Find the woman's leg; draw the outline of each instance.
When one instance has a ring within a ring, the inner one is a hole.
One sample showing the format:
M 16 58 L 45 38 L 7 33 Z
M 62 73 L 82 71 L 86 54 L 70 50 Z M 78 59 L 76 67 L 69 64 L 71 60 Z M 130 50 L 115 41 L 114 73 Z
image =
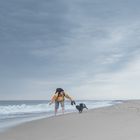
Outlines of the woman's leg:
M 55 109 L 54 113 L 55 111 L 55 116 L 56 116 L 58 108 L 59 108 L 59 102 L 57 101 L 55 101 Z
M 64 115 L 65 110 L 63 106 L 62 108 L 62 112 Z
M 62 101 L 61 103 L 62 111 L 63 115 L 65 111 L 64 105 L 64 101 Z
M 55 117 L 57 113 L 57 108 L 55 108 Z

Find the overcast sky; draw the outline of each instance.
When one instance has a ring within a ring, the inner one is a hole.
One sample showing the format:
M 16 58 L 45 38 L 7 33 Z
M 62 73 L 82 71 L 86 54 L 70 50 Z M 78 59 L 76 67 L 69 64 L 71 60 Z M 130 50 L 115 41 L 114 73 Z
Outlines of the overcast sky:
M 76 99 L 136 99 L 140 98 L 140 17 L 140 0 L 1 0 L 0 3 L 0 100 L 15 99 L 49 99 L 56 88 L 61 87 Z

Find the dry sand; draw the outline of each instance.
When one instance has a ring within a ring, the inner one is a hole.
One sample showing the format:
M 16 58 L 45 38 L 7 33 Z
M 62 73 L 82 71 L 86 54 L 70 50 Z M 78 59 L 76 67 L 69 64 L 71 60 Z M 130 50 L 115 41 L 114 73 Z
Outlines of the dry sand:
M 8 131 L 1 133 L 0 134 L 0 140 L 140 140 L 140 101 L 125 101 L 127 102 L 110 107 L 106 107 L 87 111 L 81 114 L 76 113 L 68 114 L 61 116 L 54 117 L 30 122 L 20 125 L 8 130 Z

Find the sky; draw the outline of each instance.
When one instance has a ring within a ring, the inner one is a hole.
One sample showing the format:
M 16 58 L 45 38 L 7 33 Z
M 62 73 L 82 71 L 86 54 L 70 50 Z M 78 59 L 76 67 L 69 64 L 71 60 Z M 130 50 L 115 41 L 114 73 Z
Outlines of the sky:
M 39 100 L 50 99 L 57 87 L 61 87 L 75 99 L 136 99 L 140 99 L 140 47 L 140 8 L 139 10 L 140 0 L 58 0 L 5 0 L 1 0 L 0 3 L 0 100 Z

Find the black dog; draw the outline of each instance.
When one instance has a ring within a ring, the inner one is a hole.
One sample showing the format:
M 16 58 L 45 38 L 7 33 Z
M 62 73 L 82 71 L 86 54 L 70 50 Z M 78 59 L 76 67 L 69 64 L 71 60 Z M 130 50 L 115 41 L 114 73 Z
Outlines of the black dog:
M 84 103 L 80 103 L 79 105 L 76 105 L 76 109 L 80 112 L 78 113 L 82 113 L 82 112 L 84 108 L 88 109 Z

